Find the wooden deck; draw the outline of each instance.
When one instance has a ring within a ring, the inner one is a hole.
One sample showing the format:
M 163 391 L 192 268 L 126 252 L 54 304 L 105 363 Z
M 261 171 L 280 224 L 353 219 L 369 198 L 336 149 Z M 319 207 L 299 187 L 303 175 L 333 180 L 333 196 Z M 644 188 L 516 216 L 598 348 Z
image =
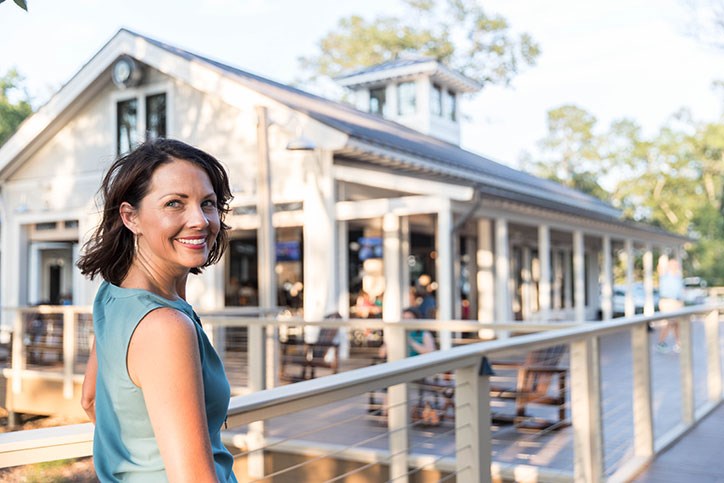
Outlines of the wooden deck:
M 658 456 L 645 472 L 633 481 L 644 483 L 684 483 L 703 482 L 720 483 L 724 482 L 724 459 L 721 454 L 724 446 L 724 433 L 721 429 L 724 425 L 724 405 L 720 405 L 693 429 L 669 448 Z
M 313 410 L 275 418 L 267 424 L 268 436 L 276 441 L 289 441 L 291 445 L 307 442 L 310 447 L 354 446 L 358 449 L 378 452 L 386 450 L 388 443 L 387 425 L 367 415 L 367 399 L 364 395 Z M 603 337 L 600 342 L 604 429 L 603 437 L 605 475 L 612 475 L 633 453 L 633 416 L 631 400 L 632 380 L 630 338 L 626 332 Z M 568 472 L 573 472 L 573 434 L 570 426 L 552 430 L 535 432 L 522 432 L 509 425 L 495 425 L 493 429 L 493 461 L 506 465 L 524 465 Z M 658 332 L 650 333 L 654 422 L 655 437 L 659 437 L 675 427 L 681 420 L 679 357 L 676 353 L 662 354 L 653 350 Z M 413 453 L 441 457 L 454 457 L 455 440 L 452 421 L 448 419 L 436 428 L 417 424 L 410 429 L 410 447 Z M 706 402 L 705 374 L 707 369 L 704 351 L 694 351 L 695 392 L 696 408 Z M 717 435 L 711 430 L 701 443 L 697 437 L 709 422 L 704 422 L 675 446 L 686 444 L 714 446 L 720 448 L 724 445 L 724 433 Z M 703 347 L 703 326 L 695 322 L 692 336 L 695 347 Z M 364 363 L 354 359 L 342 365 L 342 371 Z M 718 445 L 709 440 L 718 436 Z M 540 408 L 541 413 L 554 408 Z
M 309 448 L 355 447 L 359 451 L 382 454 L 388 447 L 387 425 L 368 414 L 367 395 L 360 395 L 348 400 L 311 410 L 275 418 L 267 424 L 267 436 L 282 449 L 285 440 L 291 445 L 302 442 Z M 626 332 L 600 338 L 604 429 L 603 437 L 605 474 L 610 475 L 633 454 L 633 418 L 631 401 L 632 379 L 630 338 Z M 635 480 L 652 482 L 701 481 L 724 482 L 724 458 L 718 456 L 724 443 L 724 434 L 717 429 L 724 425 L 724 404 L 656 459 L 647 471 Z M 493 429 L 493 461 L 504 465 L 522 465 L 573 472 L 573 436 L 571 427 L 535 432 L 520 432 L 511 425 L 495 425 Z M 679 359 L 677 353 L 662 354 L 653 350 L 657 333 L 653 331 L 650 335 L 654 421 L 655 436 L 659 437 L 675 427 L 681 419 Z M 440 426 L 434 427 L 417 424 L 410 429 L 410 447 L 412 453 L 439 458 L 454 458 L 455 441 L 452 418 L 445 418 Z M 226 353 L 225 364 L 232 387 L 239 388 L 246 385 L 246 353 L 231 351 Z M 704 350 L 694 353 L 695 394 L 696 408 L 706 402 L 705 374 L 707 370 Z M 368 365 L 371 361 L 371 353 L 358 353 L 348 361 L 343 361 L 340 370 L 345 371 Z M 703 347 L 703 326 L 695 322 L 692 333 L 694 347 Z M 246 428 L 234 428 L 239 432 L 245 432 Z

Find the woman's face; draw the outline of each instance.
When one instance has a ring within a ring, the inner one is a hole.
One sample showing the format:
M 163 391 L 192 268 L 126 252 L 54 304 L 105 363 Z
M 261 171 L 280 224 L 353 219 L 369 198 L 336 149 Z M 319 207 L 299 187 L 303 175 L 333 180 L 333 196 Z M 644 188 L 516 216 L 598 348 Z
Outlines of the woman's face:
M 138 257 L 147 260 L 160 270 L 184 273 L 193 268 L 202 266 L 206 262 L 220 229 L 220 220 L 217 205 L 217 198 L 209 178 L 205 171 L 198 166 L 185 160 L 175 159 L 158 167 L 153 173 L 147 194 L 142 199 L 132 219 L 134 232 L 138 235 Z

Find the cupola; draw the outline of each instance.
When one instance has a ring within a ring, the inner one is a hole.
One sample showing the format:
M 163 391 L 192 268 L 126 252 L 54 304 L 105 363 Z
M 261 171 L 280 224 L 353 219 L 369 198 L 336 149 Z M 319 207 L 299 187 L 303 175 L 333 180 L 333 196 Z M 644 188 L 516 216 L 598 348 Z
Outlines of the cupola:
M 461 94 L 477 92 L 482 88 L 477 82 L 451 69 L 434 59 L 425 57 L 397 59 L 362 69 L 340 76 L 334 79 L 341 85 L 351 90 L 354 94 L 354 103 L 357 108 L 397 122 L 424 133 L 454 144 L 460 145 L 460 124 L 459 99 Z

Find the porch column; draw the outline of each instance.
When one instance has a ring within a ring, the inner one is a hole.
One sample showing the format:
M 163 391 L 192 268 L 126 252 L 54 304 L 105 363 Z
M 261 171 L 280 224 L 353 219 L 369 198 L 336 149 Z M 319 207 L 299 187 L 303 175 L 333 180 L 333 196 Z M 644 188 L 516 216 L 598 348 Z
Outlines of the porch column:
M 383 218 L 383 257 L 385 284 L 383 299 L 383 319 L 386 324 L 384 331 L 384 339 L 387 349 L 387 356 L 389 361 L 402 360 L 406 355 L 406 339 L 405 330 L 398 325 L 401 317 L 400 278 L 400 220 L 398 216 L 392 213 L 386 213 Z M 387 402 L 388 409 L 389 451 L 392 456 L 390 460 L 390 478 L 406 483 L 408 469 L 409 413 L 407 400 L 408 386 L 404 383 L 388 387 Z
M 643 258 L 644 280 L 644 291 L 645 295 L 644 308 L 644 315 L 653 315 L 655 307 L 654 308 L 653 281 L 653 251 L 650 243 L 645 243 Z
M 565 309 L 571 309 L 573 306 L 573 291 L 572 287 L 573 283 L 573 276 L 571 264 L 571 250 L 567 248 L 563 250 L 563 275 L 562 279 L 563 283 L 563 295 L 564 303 L 563 305 Z
M 531 248 L 527 246 L 523 246 L 521 249 L 522 255 L 521 278 L 521 313 L 524 321 L 529 321 L 531 317 L 532 313 L 532 263 Z
M 410 295 L 411 280 L 408 260 L 410 255 L 411 246 L 410 239 L 410 228 L 409 217 L 405 216 L 399 219 L 400 225 L 400 255 L 401 259 L 400 266 L 401 270 L 400 275 L 400 285 L 401 289 L 400 293 L 401 301 L 401 307 L 403 308 L 411 306 Z
M 626 239 L 624 243 L 624 251 L 623 255 L 625 263 L 626 275 L 625 311 L 625 316 L 630 317 L 635 315 L 635 305 L 633 295 L 634 273 L 634 254 L 633 241 L 630 239 Z
M 337 234 L 337 310 L 343 319 L 349 319 L 350 313 L 350 302 L 348 264 L 348 224 L 345 220 L 336 222 Z M 348 334 L 350 330 L 346 327 L 339 327 L 339 356 L 341 360 L 348 360 L 350 352 L 350 344 Z
M 496 283 L 494 269 L 494 259 L 492 239 L 492 222 L 488 219 L 480 219 L 477 223 L 477 251 L 476 255 L 477 261 L 477 317 L 480 322 L 485 323 L 493 323 L 495 319 L 495 310 L 496 298 L 495 289 Z M 481 338 L 494 338 L 495 334 L 493 330 L 484 329 L 478 332 Z
M 478 269 L 477 264 L 476 249 L 477 251 L 477 239 L 473 236 L 465 236 L 465 242 L 467 261 L 467 280 L 469 284 L 468 301 L 468 319 L 473 320 L 477 319 L 478 305 L 478 300 L 477 295 L 478 291 L 477 274 Z
M 334 181 L 331 172 L 333 155 L 331 151 L 314 151 L 305 156 L 305 181 L 303 238 L 304 242 L 304 319 L 310 321 L 319 321 L 327 314 L 336 310 L 337 301 L 334 286 L 337 274 L 334 267 L 337 239 L 335 223 L 335 204 Z M 305 330 L 305 338 L 311 341 L 317 340 L 319 329 L 312 331 Z
M 510 275 L 509 243 L 508 236 L 508 224 L 507 219 L 500 217 L 495 219 L 495 321 L 499 323 L 506 323 L 512 321 L 513 317 L 509 291 Z M 508 331 L 498 331 L 498 338 L 508 338 Z
M 41 260 L 41 252 L 37 243 L 30 243 L 29 252 L 29 267 L 28 271 L 29 283 L 29 289 L 28 300 L 29 304 L 37 304 L 41 302 L 41 277 L 42 273 Z
M 602 241 L 602 271 L 601 290 L 602 298 L 601 303 L 602 319 L 607 320 L 613 318 L 612 293 L 613 295 L 612 282 L 612 264 L 611 239 L 609 235 L 604 235 Z
M 539 303 L 539 313 L 542 320 L 548 320 L 550 316 L 551 304 L 551 274 L 550 251 L 550 231 L 548 225 L 540 225 L 538 228 L 538 243 L 539 265 L 540 266 L 538 299 Z
M 400 285 L 401 279 L 401 265 L 400 218 L 396 215 L 392 213 L 386 213 L 383 218 L 383 256 L 385 287 L 383 295 L 383 319 L 386 321 L 396 321 L 400 319 L 402 310 Z
M 450 200 L 446 198 L 440 198 L 440 208 L 437 214 L 436 247 L 437 254 L 436 265 L 438 287 L 437 292 L 438 320 L 453 320 L 453 302 L 455 290 L 455 281 L 453 275 L 453 256 L 452 237 L 453 219 Z M 440 350 L 452 348 L 452 333 L 448 330 L 441 330 L 439 334 L 440 340 Z
M 553 309 L 559 310 L 563 307 L 562 303 L 564 278 L 563 267 L 563 252 L 559 251 L 553 252 L 553 263 L 554 261 L 553 270 L 554 275 L 553 294 Z
M 276 306 L 276 278 L 275 267 L 276 263 L 275 250 L 275 232 L 272 219 L 274 209 L 271 190 L 271 173 L 268 144 L 268 117 L 266 107 L 257 106 L 257 181 L 256 185 L 257 205 L 257 210 L 259 221 L 257 231 L 258 257 L 258 282 L 259 304 L 262 309 L 269 309 Z
M 586 309 L 586 318 L 589 320 L 595 320 L 600 304 L 600 289 L 599 285 L 600 281 L 600 270 L 598 258 L 598 253 L 592 253 L 586 257 L 584 251 L 584 258 L 586 265 L 586 287 L 585 291 L 587 300 Z
M 575 230 L 573 233 L 573 264 L 574 272 L 573 276 L 574 284 L 574 299 L 575 319 L 578 323 L 585 321 L 585 292 L 586 288 L 585 271 L 584 262 L 585 264 L 584 247 L 584 236 L 582 230 Z

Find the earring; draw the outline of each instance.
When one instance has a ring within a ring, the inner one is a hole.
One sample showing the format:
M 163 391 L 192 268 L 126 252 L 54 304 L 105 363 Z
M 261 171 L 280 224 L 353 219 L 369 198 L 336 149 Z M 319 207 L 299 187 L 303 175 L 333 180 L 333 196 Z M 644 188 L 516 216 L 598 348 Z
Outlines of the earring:
M 138 251 L 138 243 L 139 243 L 138 239 L 139 237 L 137 233 L 133 233 L 134 245 L 134 253 L 137 253 Z

